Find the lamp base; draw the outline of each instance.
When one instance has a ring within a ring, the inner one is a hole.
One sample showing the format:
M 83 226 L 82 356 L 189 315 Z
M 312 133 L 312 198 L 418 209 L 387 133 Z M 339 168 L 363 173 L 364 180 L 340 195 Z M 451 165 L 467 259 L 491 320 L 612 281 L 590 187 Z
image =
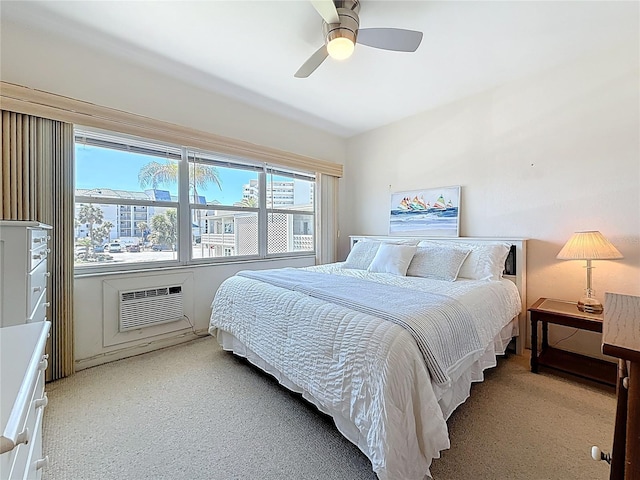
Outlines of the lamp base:
M 599 314 L 603 312 L 603 304 L 596 299 L 592 297 L 585 296 L 580 299 L 577 304 L 577 309 L 586 313 Z

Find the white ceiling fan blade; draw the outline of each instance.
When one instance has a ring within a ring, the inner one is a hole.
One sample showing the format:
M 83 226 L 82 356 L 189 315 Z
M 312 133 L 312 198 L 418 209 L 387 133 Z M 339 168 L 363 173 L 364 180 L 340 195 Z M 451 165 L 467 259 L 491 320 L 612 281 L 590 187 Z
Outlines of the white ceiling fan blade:
M 326 47 L 326 45 L 322 45 L 298 70 L 293 77 L 300 78 L 306 78 L 318 68 L 323 61 L 327 58 L 328 54 Z
M 410 30 L 391 28 L 367 28 L 358 30 L 357 43 L 380 49 L 407 52 L 412 52 L 416 51 L 421 42 L 423 36 L 422 32 Z
M 311 2 L 314 7 L 322 17 L 328 24 L 340 23 L 339 16 L 333 0 L 311 0 Z

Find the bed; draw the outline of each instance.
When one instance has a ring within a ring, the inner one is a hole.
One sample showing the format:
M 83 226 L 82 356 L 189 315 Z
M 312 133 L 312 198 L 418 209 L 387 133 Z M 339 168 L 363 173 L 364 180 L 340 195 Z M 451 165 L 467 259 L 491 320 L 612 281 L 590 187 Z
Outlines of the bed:
M 245 358 L 315 405 L 321 411 L 331 416 L 340 432 L 364 452 L 380 480 L 421 480 L 428 478 L 431 462 L 450 446 L 446 421 L 454 410 L 468 398 L 473 382 L 483 381 L 483 370 L 494 366 L 514 338 L 517 352 L 524 348 L 518 333 L 524 330 L 526 240 L 518 239 L 351 237 L 352 248 L 345 262 L 309 267 L 240 272 L 222 283 L 214 297 L 209 331 L 225 349 Z

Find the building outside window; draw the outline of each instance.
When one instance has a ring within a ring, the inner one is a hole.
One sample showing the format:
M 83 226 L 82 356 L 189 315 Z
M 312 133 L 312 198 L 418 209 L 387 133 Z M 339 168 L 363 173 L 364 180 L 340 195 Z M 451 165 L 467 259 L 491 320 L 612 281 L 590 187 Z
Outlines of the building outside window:
M 107 132 L 78 128 L 76 132 L 76 222 L 75 235 L 77 250 L 76 267 L 82 269 L 126 269 L 128 264 L 200 262 L 232 257 L 263 257 L 314 253 L 315 248 L 315 207 L 314 200 L 315 178 L 313 174 L 276 169 L 263 163 L 241 158 L 232 158 L 210 152 L 197 152 L 178 145 L 173 145 Z M 181 238 L 181 232 L 190 231 L 189 237 Z M 120 244 L 121 248 L 109 247 L 113 244 Z

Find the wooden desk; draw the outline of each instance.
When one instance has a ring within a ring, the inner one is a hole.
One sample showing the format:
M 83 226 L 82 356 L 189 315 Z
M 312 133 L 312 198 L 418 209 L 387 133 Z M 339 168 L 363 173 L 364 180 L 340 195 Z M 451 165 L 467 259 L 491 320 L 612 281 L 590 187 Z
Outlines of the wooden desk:
M 640 297 L 635 296 L 606 293 L 605 297 L 602 350 L 604 354 L 614 356 L 620 359 L 617 389 L 618 400 L 611 465 L 611 479 L 640 480 Z M 628 390 L 624 385 L 625 375 L 628 380 Z
M 599 359 L 582 355 L 551 347 L 548 343 L 548 327 L 549 323 L 600 333 L 603 327 L 603 315 L 579 311 L 575 302 L 541 298 L 529 309 L 531 324 L 531 371 L 537 374 L 541 365 L 614 386 L 616 385 L 616 364 Z M 542 338 L 540 347 L 538 350 L 538 322 L 542 322 Z

